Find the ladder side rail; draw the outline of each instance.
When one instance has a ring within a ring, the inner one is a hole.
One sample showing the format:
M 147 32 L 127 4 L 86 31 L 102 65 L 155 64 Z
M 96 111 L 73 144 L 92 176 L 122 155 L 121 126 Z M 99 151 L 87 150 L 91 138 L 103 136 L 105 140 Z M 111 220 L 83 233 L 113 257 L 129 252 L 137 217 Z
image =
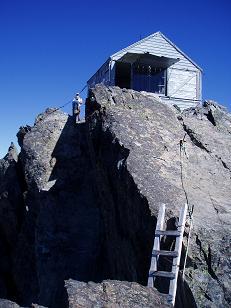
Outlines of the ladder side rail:
M 155 277 L 150 274 L 156 271 L 157 271 L 157 264 L 159 256 L 152 256 L 151 260 L 150 271 L 149 269 L 148 286 L 150 287 L 154 287 L 154 281 Z M 163 230 L 165 213 L 165 204 L 162 204 L 160 207 L 157 220 L 156 229 L 157 230 Z M 154 239 L 153 250 L 160 250 L 160 244 L 162 236 L 156 237 L 154 235 Z
M 174 307 L 177 287 L 177 281 L 180 263 L 181 253 L 183 238 L 184 231 L 185 227 L 186 216 L 187 212 L 187 207 L 188 209 L 187 202 L 183 208 L 181 208 L 179 219 L 178 228 L 179 233 L 180 231 L 180 236 L 178 237 L 176 237 L 175 250 L 176 251 L 178 252 L 178 256 L 177 257 L 173 259 L 172 269 L 172 273 L 176 274 L 174 279 L 170 281 L 169 292 L 169 301 Z

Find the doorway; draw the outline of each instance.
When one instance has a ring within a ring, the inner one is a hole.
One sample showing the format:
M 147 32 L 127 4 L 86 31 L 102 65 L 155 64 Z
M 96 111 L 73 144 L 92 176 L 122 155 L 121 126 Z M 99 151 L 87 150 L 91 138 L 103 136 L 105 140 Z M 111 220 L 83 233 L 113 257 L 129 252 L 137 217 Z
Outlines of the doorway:
M 131 87 L 131 64 L 129 63 L 118 62 L 116 63 L 115 74 L 115 85 L 120 87 L 121 88 L 125 88 L 130 89 Z

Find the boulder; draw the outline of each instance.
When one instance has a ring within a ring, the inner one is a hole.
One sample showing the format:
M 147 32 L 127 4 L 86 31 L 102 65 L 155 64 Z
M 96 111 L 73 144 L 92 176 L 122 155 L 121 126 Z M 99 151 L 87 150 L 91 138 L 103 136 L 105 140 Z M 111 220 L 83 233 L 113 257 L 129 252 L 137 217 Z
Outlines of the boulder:
M 69 280 L 65 283 L 67 290 L 68 294 L 69 308 L 87 308 L 96 307 L 101 308 L 105 307 L 116 308 L 137 308 L 142 307 L 151 308 L 155 307 L 158 308 L 171 307 L 166 304 L 166 298 L 160 294 L 154 289 L 149 288 L 145 287 L 133 282 L 107 280 L 100 283 L 88 282 L 90 283 L 78 282 L 73 280 Z

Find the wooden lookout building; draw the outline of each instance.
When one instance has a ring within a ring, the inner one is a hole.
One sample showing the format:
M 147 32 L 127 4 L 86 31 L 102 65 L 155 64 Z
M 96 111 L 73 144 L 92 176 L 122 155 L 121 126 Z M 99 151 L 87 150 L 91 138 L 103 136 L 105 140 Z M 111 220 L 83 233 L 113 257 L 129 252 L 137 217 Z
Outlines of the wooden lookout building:
M 110 56 L 107 60 L 88 81 L 88 87 L 92 87 L 98 83 L 103 83 L 106 85 L 117 86 L 124 88 L 155 93 L 168 103 L 177 105 L 182 109 L 197 105 L 202 100 L 202 82 L 201 77 L 202 69 L 190 58 L 165 36 L 161 32 L 157 32 L 121 50 Z

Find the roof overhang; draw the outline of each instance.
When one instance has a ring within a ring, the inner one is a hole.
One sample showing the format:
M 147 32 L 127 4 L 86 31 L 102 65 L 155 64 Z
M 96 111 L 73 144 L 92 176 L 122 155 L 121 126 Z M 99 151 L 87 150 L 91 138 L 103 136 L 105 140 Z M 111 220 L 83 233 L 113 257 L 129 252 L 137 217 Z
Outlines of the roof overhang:
M 130 53 L 128 52 L 125 54 L 119 59 L 115 62 L 131 63 L 130 64 L 138 63 L 146 65 L 148 65 L 161 68 L 167 68 L 181 60 L 178 58 L 170 58 L 162 56 L 158 56 L 148 53 L 141 53 L 143 54 L 137 53 Z

